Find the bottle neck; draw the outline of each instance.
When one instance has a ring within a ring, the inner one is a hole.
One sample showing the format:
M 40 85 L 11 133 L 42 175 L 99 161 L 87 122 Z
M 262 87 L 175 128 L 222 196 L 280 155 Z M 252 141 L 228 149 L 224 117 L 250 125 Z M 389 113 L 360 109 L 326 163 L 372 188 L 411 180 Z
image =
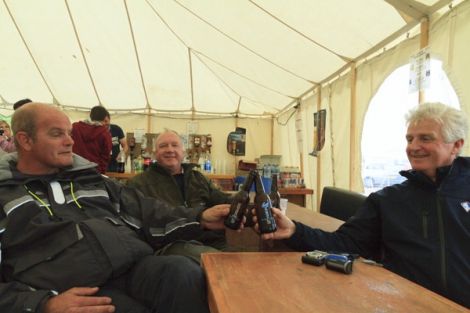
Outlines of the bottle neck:
M 252 172 L 250 172 L 246 179 L 244 184 L 243 186 L 243 190 L 247 192 L 250 192 L 251 187 L 253 183 L 255 174 Z
M 255 180 L 256 195 L 257 194 L 261 194 L 265 193 L 264 186 L 262 182 L 261 177 L 259 174 L 257 174 Z

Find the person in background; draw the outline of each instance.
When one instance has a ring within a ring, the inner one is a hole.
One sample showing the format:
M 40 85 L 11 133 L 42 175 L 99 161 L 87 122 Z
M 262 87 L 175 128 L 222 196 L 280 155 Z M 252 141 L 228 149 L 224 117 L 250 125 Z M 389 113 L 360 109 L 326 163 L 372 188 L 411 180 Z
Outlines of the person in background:
M 15 145 L 14 143 L 14 139 L 12 136 L 10 125 L 4 120 L 0 120 L 0 149 L 4 152 L 8 153 L 16 151 Z
M 13 109 L 16 110 L 25 104 L 33 102 L 32 101 L 32 100 L 28 98 L 24 98 L 26 99 L 22 99 L 18 101 L 13 104 Z
M 72 128 L 72 136 L 74 140 L 73 152 L 97 164 L 98 171 L 103 174 L 105 173 L 109 162 L 112 146 L 111 134 L 108 129 L 109 121 L 109 113 L 103 106 L 94 106 L 90 112 L 90 119 L 73 123 Z
M 110 116 L 108 116 L 109 122 L 109 130 L 111 135 L 112 141 L 112 152 L 109 164 L 107 170 L 109 172 L 118 172 L 118 161 L 117 159 L 121 151 L 127 158 L 128 152 L 128 146 L 126 138 L 124 133 L 121 127 L 115 124 L 110 124 Z
M 184 156 L 183 144 L 180 136 L 175 131 L 169 130 L 164 130 L 155 140 L 156 158 L 157 162 L 151 165 L 148 170 L 136 176 L 129 181 L 128 185 L 136 188 L 141 191 L 144 195 L 156 198 L 164 201 L 173 206 L 181 206 L 199 208 L 209 208 L 218 204 L 226 203 L 230 202 L 229 196 L 221 191 L 213 185 L 211 181 L 198 171 L 195 164 L 182 163 Z M 226 243 L 224 231 L 201 231 L 193 236 L 192 241 L 188 242 L 176 242 L 166 247 L 162 253 L 169 254 L 180 254 L 190 256 L 199 261 L 201 251 L 202 252 L 221 250 L 226 248 Z
M 32 103 L 14 112 L 12 123 L 18 152 L 5 155 L 0 159 L 0 312 L 36 312 L 47 313 L 92 312 L 149 313 L 154 312 L 177 313 L 208 313 L 205 279 L 200 265 L 185 256 L 155 256 L 154 250 L 175 240 L 186 239 L 185 234 L 192 234 L 186 229 L 223 229 L 223 219 L 228 214 L 229 205 L 222 205 L 202 211 L 185 207 L 171 208 L 163 202 L 156 199 L 145 197 L 138 191 L 116 182 L 96 172 L 94 164 L 72 153 L 73 139 L 71 135 L 72 129 L 69 118 L 54 106 L 36 103 Z
M 440 103 L 426 103 L 409 112 L 407 117 L 406 152 L 412 169 L 399 173 L 408 179 L 400 184 L 392 185 L 369 195 L 361 209 L 335 232 L 331 233 L 309 227 L 301 223 L 292 221 L 277 209 L 273 209 L 278 228 L 275 233 L 262 235 L 264 239 L 284 239 L 285 243 L 296 250 L 305 251 L 320 250 L 352 253 L 381 262 L 385 268 L 469 308 L 470 308 L 470 174 L 470 158 L 458 156 L 463 146 L 468 130 L 467 117 L 460 111 Z

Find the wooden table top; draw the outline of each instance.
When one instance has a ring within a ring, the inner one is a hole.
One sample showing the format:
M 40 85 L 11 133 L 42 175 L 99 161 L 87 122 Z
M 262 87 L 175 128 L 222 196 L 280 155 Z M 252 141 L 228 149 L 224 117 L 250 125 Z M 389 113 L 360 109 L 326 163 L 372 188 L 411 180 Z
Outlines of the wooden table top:
M 449 313 L 456 312 L 468 312 L 467 309 L 445 298 L 378 266 L 365 264 L 360 260 L 355 261 L 352 274 L 348 275 L 329 270 L 324 266 L 318 267 L 301 263 L 302 252 L 243 252 L 241 253 L 207 253 L 202 255 L 202 265 L 206 273 L 208 284 L 208 296 L 211 313 L 287 313 L 346 312 L 350 313 L 377 312 Z
M 344 221 L 334 218 L 324 214 L 319 213 L 298 205 L 289 202 L 286 214 L 290 219 L 301 222 L 306 225 L 308 225 L 315 228 L 319 228 L 326 231 L 334 231 L 338 229 L 344 222 Z
M 241 232 L 233 230 L 226 229 L 226 236 L 228 245 L 230 251 L 289 251 L 291 250 L 281 241 L 266 242 L 262 241 L 258 234 L 251 228 L 244 228 Z M 328 231 L 334 231 L 345 222 L 344 221 L 316 212 L 290 202 L 289 201 L 286 215 L 293 220 L 298 221 L 315 228 L 319 228 Z

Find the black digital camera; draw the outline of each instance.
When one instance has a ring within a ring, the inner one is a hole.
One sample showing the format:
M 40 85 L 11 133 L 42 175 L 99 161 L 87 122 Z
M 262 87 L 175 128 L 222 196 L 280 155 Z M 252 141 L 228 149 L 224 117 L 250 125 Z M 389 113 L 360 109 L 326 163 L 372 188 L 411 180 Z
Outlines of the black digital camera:
M 3 136 L 4 132 L 4 129 L 2 128 L 0 128 L 0 136 Z
M 318 250 L 314 250 L 314 251 L 307 252 L 306 254 L 302 256 L 302 262 L 305 263 L 314 265 L 319 266 L 323 265 L 325 262 L 325 257 L 329 254 L 326 252 Z
M 348 274 L 352 274 L 352 267 L 355 256 L 348 254 L 334 254 L 318 250 L 314 250 L 306 253 L 301 259 L 303 263 L 319 266 L 325 264 L 326 268 Z

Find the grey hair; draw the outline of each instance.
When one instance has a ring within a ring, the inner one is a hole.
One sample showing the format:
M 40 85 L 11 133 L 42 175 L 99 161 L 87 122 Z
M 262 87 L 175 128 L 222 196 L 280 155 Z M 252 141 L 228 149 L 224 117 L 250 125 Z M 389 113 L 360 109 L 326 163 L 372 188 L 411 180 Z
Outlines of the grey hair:
M 423 120 L 432 120 L 438 123 L 442 128 L 442 134 L 443 138 L 446 143 L 453 143 L 460 139 L 465 140 L 468 132 L 468 123 L 466 117 L 462 111 L 448 106 L 442 103 L 437 102 L 433 103 L 425 103 L 409 111 L 405 118 L 407 125 L 414 125 Z
M 154 145 L 155 143 L 155 149 L 158 150 L 158 148 L 157 144 L 161 137 L 165 134 L 169 133 L 173 133 L 173 134 L 177 135 L 180 141 L 181 145 L 183 145 L 183 141 L 181 135 L 180 137 L 179 133 L 171 129 L 165 128 L 164 129 L 161 133 L 159 133 L 155 140 Z

